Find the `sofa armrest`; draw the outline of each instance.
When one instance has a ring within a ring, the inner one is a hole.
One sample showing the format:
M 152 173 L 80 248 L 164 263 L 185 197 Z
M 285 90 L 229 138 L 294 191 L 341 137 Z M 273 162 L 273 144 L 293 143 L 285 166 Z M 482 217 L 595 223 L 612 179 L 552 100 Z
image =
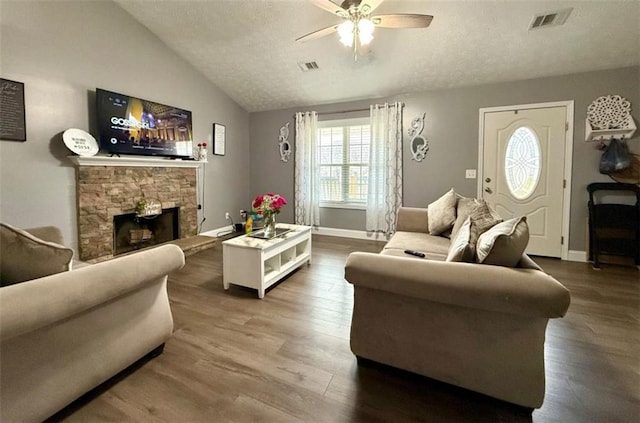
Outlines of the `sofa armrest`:
M 345 267 L 345 277 L 353 286 L 385 291 L 400 295 L 464 307 L 514 314 L 548 318 L 564 316 L 570 303 L 570 295 L 568 290 L 552 277 L 539 270 L 515 268 L 469 263 L 456 263 L 425 260 L 360 252 L 355 252 L 348 257 Z
M 64 272 L 9 286 L 0 288 L 0 337 L 2 341 L 55 323 L 152 284 L 165 282 L 168 273 L 180 269 L 184 264 L 184 255 L 181 249 L 174 245 L 165 245 L 156 248 L 78 269 L 72 272 Z
M 44 227 L 39 227 L 24 229 L 24 231 L 44 241 L 51 242 L 61 245 L 64 245 L 64 241 L 62 233 L 58 227 L 52 226 L 42 226 Z
M 397 231 L 412 232 L 428 233 L 428 216 L 426 208 L 400 207 L 397 214 L 397 222 L 396 229 Z

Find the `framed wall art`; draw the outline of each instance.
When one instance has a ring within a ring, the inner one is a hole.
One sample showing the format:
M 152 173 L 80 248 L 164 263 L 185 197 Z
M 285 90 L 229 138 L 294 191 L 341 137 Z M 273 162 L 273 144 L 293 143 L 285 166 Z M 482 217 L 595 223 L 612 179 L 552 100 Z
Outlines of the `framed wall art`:
M 24 96 L 24 83 L 0 78 L 0 140 L 21 141 L 26 141 L 25 101 Z
M 221 124 L 213 123 L 213 155 L 225 155 L 226 130 L 225 126 Z

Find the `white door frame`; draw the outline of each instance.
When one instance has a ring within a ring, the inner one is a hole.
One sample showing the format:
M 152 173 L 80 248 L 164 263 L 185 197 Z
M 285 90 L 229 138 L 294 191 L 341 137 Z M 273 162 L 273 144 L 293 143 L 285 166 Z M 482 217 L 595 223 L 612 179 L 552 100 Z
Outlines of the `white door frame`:
M 562 234 L 564 241 L 562 245 L 561 256 L 561 260 L 568 260 L 569 254 L 569 243 L 571 188 L 573 142 L 574 100 L 518 105 L 483 108 L 479 108 L 479 131 L 478 162 L 477 195 L 479 199 L 482 195 L 483 158 L 484 144 L 484 126 L 485 114 L 489 113 L 516 110 L 535 109 L 557 107 L 566 107 L 567 126 L 565 133 L 564 172 L 565 187 L 563 197 L 563 205 Z

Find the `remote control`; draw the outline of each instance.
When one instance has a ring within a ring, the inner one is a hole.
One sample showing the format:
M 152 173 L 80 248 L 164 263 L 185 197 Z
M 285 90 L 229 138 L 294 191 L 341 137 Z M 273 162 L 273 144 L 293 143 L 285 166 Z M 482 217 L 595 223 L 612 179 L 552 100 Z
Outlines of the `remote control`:
M 424 253 L 412 250 L 405 250 L 404 252 L 407 254 L 423 258 L 425 257 L 425 255 Z

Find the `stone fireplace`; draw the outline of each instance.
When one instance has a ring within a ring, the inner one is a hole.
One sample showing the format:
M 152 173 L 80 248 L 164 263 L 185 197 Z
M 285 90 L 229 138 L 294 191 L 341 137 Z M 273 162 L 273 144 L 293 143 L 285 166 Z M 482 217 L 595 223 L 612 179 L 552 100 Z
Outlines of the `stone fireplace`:
M 121 214 L 113 217 L 114 235 L 114 255 L 123 254 L 132 251 L 171 241 L 179 238 L 179 207 L 172 207 L 174 208 L 163 209 L 161 214 L 141 217 L 134 213 Z
M 173 238 L 184 238 L 197 235 L 197 164 L 193 162 L 181 165 L 176 161 L 177 166 L 157 164 L 171 162 L 160 159 L 135 159 L 100 157 L 96 156 L 89 158 L 75 158 L 78 165 L 77 172 L 78 231 L 80 260 L 93 262 L 105 260 L 125 251 L 116 251 L 117 238 L 114 227 L 115 216 L 130 214 L 135 215 L 135 208 L 138 201 L 146 199 L 157 199 L 162 203 L 163 215 L 167 209 L 176 209 L 177 237 L 172 233 Z M 148 231 L 137 234 L 148 238 Z M 118 163 L 114 165 L 101 165 L 105 163 Z M 167 235 L 164 229 L 163 241 Z M 135 165 L 127 166 L 131 162 Z

